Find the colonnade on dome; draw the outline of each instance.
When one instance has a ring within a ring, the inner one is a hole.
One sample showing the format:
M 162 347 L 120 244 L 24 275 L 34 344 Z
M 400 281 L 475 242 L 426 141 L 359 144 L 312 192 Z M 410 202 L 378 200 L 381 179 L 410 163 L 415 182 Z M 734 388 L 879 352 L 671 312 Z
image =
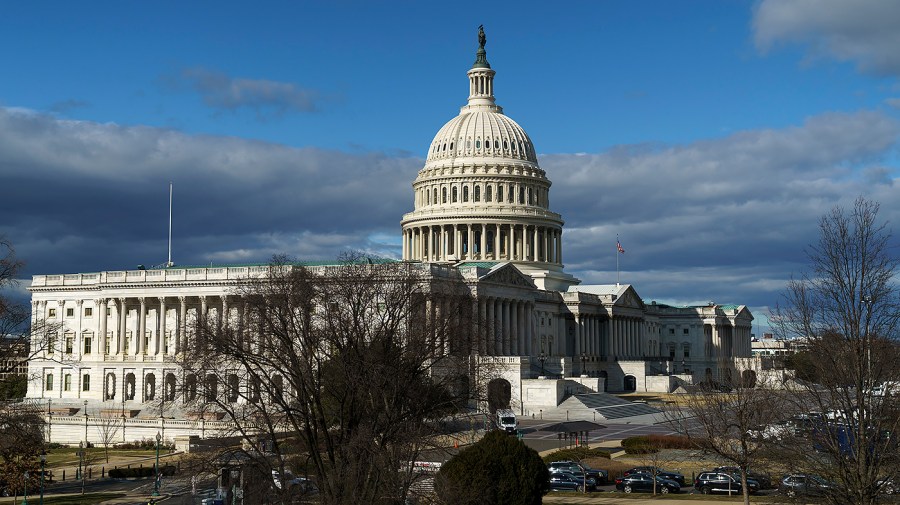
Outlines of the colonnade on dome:
M 506 261 L 544 263 L 562 265 L 562 236 L 560 227 L 534 224 L 526 224 L 495 222 L 469 223 L 429 224 L 406 227 L 403 237 L 403 260 L 430 262 L 472 261 Z

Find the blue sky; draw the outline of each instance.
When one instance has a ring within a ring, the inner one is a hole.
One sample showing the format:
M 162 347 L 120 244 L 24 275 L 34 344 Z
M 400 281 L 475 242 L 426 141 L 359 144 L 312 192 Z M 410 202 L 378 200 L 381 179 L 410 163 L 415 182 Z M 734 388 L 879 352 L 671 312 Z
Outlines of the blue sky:
M 478 25 L 485 24 L 498 104 L 530 134 L 551 181 L 551 206 L 566 219 L 564 259 L 568 270 L 589 283 L 615 282 L 615 233 L 624 245 L 622 281 L 634 283 L 643 298 L 676 303 L 746 303 L 759 316 L 775 303 L 787 279 L 804 266 L 803 248 L 815 239 L 817 219 L 835 204 L 848 204 L 859 194 L 882 202 L 882 218 L 896 223 L 900 214 L 896 188 L 900 95 L 900 4 L 873 0 L 823 3 L 810 0 L 758 1 L 653 1 L 452 3 L 376 2 L 21 2 L 5 5 L 0 25 L 0 167 L 0 230 L 28 263 L 24 274 L 94 271 L 163 263 L 166 251 L 167 183 L 175 182 L 175 259 L 180 264 L 263 262 L 280 251 L 303 258 L 332 258 L 348 248 L 398 256 L 400 216 L 412 208 L 411 185 L 433 135 L 465 102 Z

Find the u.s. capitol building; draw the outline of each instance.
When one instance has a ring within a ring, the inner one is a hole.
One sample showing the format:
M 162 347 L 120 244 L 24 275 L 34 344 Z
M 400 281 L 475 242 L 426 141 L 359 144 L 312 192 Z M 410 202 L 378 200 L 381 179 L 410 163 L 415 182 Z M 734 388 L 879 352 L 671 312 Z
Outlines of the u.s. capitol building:
M 427 160 L 413 183 L 413 210 L 402 217 L 402 261 L 458 270 L 476 301 L 477 317 L 496 326 L 499 337 L 484 343 L 479 352 L 499 363 L 494 389 L 516 410 L 526 414 L 554 408 L 574 392 L 670 391 L 682 383 L 727 379 L 735 371 L 735 359 L 751 357 L 751 314 L 744 305 L 671 306 L 646 302 L 630 284 L 585 285 L 564 270 L 563 217 L 551 210 L 551 181 L 539 164 L 531 137 L 495 103 L 493 71 L 481 43 L 468 77 L 468 102 L 437 133 L 427 150 Z M 265 273 L 266 265 L 252 266 L 169 267 L 156 269 L 34 276 L 31 286 L 33 319 L 59 325 L 50 349 L 30 362 L 29 398 L 42 400 L 52 412 L 68 411 L 72 415 L 85 406 L 93 413 L 111 405 L 138 419 L 159 417 L 160 400 L 177 407 L 185 378 L 175 359 L 185 346 L 186 324 L 193 317 L 237 318 L 242 302 L 234 287 L 244 279 Z

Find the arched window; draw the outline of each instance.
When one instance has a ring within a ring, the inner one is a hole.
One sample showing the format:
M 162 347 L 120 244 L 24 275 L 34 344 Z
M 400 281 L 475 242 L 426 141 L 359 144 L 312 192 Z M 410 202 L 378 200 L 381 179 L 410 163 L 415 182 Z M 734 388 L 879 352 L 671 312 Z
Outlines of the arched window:
M 208 374 L 204 382 L 204 394 L 206 402 L 214 402 L 217 397 L 218 389 L 218 378 L 213 374 Z
M 64 376 L 63 386 L 63 390 L 66 391 L 70 391 L 71 387 L 71 374 L 67 373 Z
M 155 392 L 156 386 L 155 375 L 151 373 L 145 376 L 145 382 L 144 386 L 145 390 L 144 393 L 144 397 L 145 401 L 153 401 L 155 398 Z
M 115 398 L 116 386 L 116 376 L 112 373 L 107 373 L 106 375 L 104 393 L 104 401 L 112 400 Z
M 284 389 L 283 380 L 282 376 L 278 375 L 274 375 L 272 379 L 272 390 L 275 400 L 283 400 Z
M 176 376 L 172 373 L 168 373 L 165 378 L 164 391 L 164 397 L 165 401 L 175 401 L 176 381 Z
M 125 376 L 124 387 L 124 398 L 129 401 L 134 400 L 135 396 L 135 376 L 133 373 L 129 373 Z
M 226 398 L 228 402 L 233 403 L 237 402 L 239 394 L 239 377 L 235 374 L 229 374 L 227 381 L 227 391 Z
M 502 184 L 500 184 L 499 186 L 498 184 L 497 197 L 497 202 L 503 202 L 504 189 Z
M 486 188 L 485 201 L 487 202 L 491 202 L 492 200 L 492 186 L 487 184 Z
M 468 186 L 463 186 L 463 202 L 468 202 L 469 200 L 469 190 Z
M 427 190 L 425 191 L 426 195 L 426 204 L 429 205 L 431 204 L 431 194 Z
M 495 149 L 499 150 L 500 146 L 499 140 L 495 139 L 494 140 L 494 149 Z
M 437 188 L 434 188 L 433 193 L 433 200 L 434 204 L 437 204 L 438 202 L 438 192 Z
M 447 150 L 447 146 L 446 141 L 442 146 L 442 151 L 446 151 Z
M 528 198 L 528 203 L 529 205 L 533 205 L 533 194 L 532 189 L 533 188 L 529 187 L 527 192 Z
M 442 203 L 447 203 L 447 189 L 448 188 L 444 187 L 442 189 Z
M 480 202 L 481 193 L 480 186 L 476 185 L 474 189 L 474 202 Z
M 507 199 L 508 203 L 515 203 L 514 188 L 511 184 L 508 188 Z
M 458 200 L 458 188 L 454 186 L 451 191 L 452 191 L 452 196 L 451 201 L 452 203 L 456 203 Z
M 519 191 L 519 202 L 520 204 L 524 204 L 525 202 L 525 192 L 524 188 L 520 188 Z
M 480 139 L 478 140 L 476 140 L 475 145 L 476 149 L 481 149 L 481 143 Z
M 197 397 L 197 376 L 194 374 L 188 374 L 185 379 L 185 395 L 186 401 L 195 401 Z
M 508 141 L 504 139 L 503 144 L 503 148 L 504 150 L 508 150 L 509 148 Z
M 469 150 L 471 149 L 471 140 L 467 140 L 466 143 L 466 149 Z

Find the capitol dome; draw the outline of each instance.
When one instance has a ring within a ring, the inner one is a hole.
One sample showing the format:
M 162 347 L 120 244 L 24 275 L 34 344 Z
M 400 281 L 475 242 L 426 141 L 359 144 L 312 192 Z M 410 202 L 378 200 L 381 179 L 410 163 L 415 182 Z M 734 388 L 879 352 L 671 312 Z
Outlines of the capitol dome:
M 403 215 L 403 260 L 455 264 L 469 261 L 486 262 L 511 262 L 534 279 L 539 287 L 563 287 L 579 281 L 562 272 L 562 218 L 550 210 L 550 181 L 539 165 L 533 143 L 523 128 L 503 113 L 494 96 L 494 72 L 486 58 L 484 32 L 480 31 L 475 63 L 468 71 L 469 95 L 459 114 L 441 127 L 428 148 L 425 164 L 414 181 L 414 211 Z

